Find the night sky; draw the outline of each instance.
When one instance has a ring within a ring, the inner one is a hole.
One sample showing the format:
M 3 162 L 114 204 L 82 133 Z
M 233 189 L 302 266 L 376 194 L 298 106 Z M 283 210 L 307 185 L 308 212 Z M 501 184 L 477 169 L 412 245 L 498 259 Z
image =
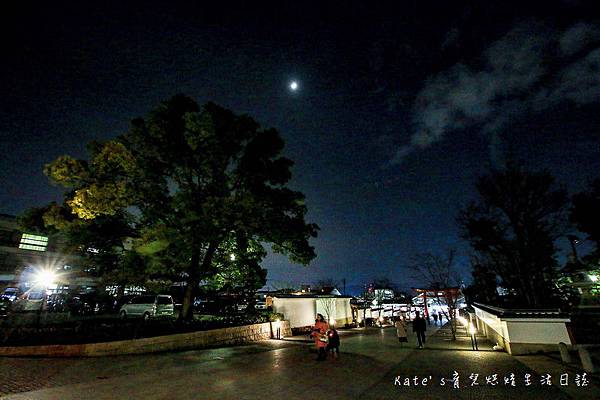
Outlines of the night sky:
M 406 288 L 414 283 L 402 268 L 416 252 L 459 248 L 467 281 L 466 244 L 461 241 L 455 219 L 459 208 L 475 198 L 474 180 L 491 166 L 501 166 L 509 154 L 533 169 L 549 169 L 572 194 L 585 188 L 588 181 L 600 176 L 600 14 L 593 9 L 593 1 L 496 2 L 474 1 L 408 1 L 323 4 L 319 2 L 255 7 L 254 1 L 224 4 L 219 8 L 173 2 L 104 2 L 100 5 L 55 2 L 31 3 L 1 13 L 2 61 L 0 65 L 0 213 L 12 214 L 62 198 L 60 189 L 50 186 L 41 167 L 63 153 L 85 158 L 85 144 L 93 139 L 110 139 L 127 130 L 130 119 L 140 116 L 176 93 L 184 93 L 203 103 L 211 100 L 238 113 L 248 113 L 266 127 L 277 127 L 286 142 L 285 154 L 295 162 L 291 186 L 307 195 L 308 221 L 321 225 L 320 237 L 314 241 L 318 256 L 309 267 L 294 266 L 281 257 L 271 256 L 264 262 L 274 286 L 345 278 L 350 289 L 376 278 L 387 278 Z M 298 81 L 298 91 L 288 89 L 292 80 Z

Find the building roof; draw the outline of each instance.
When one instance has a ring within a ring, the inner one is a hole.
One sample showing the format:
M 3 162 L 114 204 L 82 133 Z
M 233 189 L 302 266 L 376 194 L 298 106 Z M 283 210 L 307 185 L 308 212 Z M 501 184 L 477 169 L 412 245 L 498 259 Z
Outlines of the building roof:
M 512 318 L 568 318 L 568 315 L 558 309 L 505 309 L 501 308 L 478 303 L 473 303 L 474 307 L 484 310 L 503 319 Z
M 271 297 L 283 298 L 352 298 L 352 296 L 337 295 L 329 294 L 316 294 L 312 293 L 306 294 L 279 294 L 275 293 L 271 295 L 273 296 Z

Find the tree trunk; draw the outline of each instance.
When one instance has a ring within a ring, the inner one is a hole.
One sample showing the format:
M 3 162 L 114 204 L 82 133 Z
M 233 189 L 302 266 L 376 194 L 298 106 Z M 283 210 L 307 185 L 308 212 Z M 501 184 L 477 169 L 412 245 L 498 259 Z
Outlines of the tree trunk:
M 200 281 L 201 272 L 206 272 L 212 263 L 212 259 L 217 248 L 217 243 L 210 243 L 201 265 L 200 265 L 200 250 L 196 248 L 192 248 L 192 255 L 190 265 L 189 275 L 183 300 L 182 309 L 179 318 L 183 320 L 190 321 L 193 319 L 193 303 L 198 292 L 198 288 Z
M 199 251 L 193 249 L 190 268 L 182 303 L 182 308 L 180 311 L 179 320 L 186 320 L 188 321 L 193 319 L 193 303 L 197 293 L 199 284 Z

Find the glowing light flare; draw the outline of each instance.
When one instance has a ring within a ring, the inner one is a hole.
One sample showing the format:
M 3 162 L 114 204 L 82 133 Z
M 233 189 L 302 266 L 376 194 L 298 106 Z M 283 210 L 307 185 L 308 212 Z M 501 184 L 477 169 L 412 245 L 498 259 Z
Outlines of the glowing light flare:
M 596 275 L 589 275 L 589 279 L 593 282 L 597 282 L 598 280 L 598 276 Z
M 39 271 L 36 274 L 35 282 L 39 285 L 46 287 L 46 288 L 53 285 L 56 278 L 56 276 L 54 272 L 50 270 L 44 269 Z
M 299 89 L 299 85 L 297 81 L 291 81 L 289 85 L 290 90 L 295 91 L 297 91 Z
M 469 331 L 471 335 L 475 335 L 477 332 L 477 330 L 475 326 L 471 323 L 469 323 Z

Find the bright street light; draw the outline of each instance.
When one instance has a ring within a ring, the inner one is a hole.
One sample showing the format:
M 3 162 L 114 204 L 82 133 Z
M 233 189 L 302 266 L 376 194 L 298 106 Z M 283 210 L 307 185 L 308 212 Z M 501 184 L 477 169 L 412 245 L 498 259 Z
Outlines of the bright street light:
M 50 286 L 54 284 L 56 277 L 55 273 L 53 271 L 47 270 L 41 270 L 36 273 L 36 278 L 35 282 L 39 285 L 44 286 L 42 287 L 47 288 Z

